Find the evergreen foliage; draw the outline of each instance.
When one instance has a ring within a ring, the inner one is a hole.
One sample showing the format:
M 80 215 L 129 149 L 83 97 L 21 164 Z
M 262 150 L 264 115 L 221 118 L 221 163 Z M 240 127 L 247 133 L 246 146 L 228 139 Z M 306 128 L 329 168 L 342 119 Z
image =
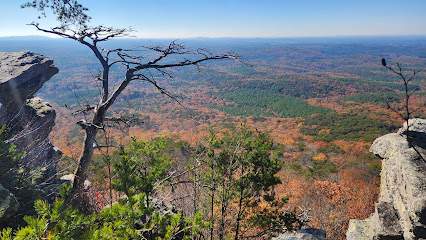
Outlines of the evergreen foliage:
M 120 160 L 114 165 L 114 170 L 118 177 L 112 186 L 115 190 L 124 192 L 126 196 L 111 206 L 104 208 L 101 212 L 87 215 L 69 207 L 65 208 L 63 200 L 70 188 L 65 185 L 61 192 L 61 198 L 57 198 L 52 206 L 44 201 L 38 200 L 35 204 L 37 216 L 26 216 L 24 219 L 28 225 L 17 230 L 13 235 L 13 239 L 40 239 L 44 238 L 51 239 L 173 239 L 177 233 L 191 232 L 192 227 L 196 228 L 200 223 L 199 215 L 194 219 L 184 219 L 181 214 L 168 211 L 159 212 L 154 205 L 153 197 L 157 186 L 162 186 L 167 179 L 170 160 L 164 157 L 162 151 L 164 142 L 160 139 L 149 142 L 134 140 L 127 149 L 122 149 L 119 154 Z M 12 234 L 9 229 L 4 229 L 2 234 L 11 238 Z M 194 234 L 199 230 L 195 229 Z M 185 227 L 181 224 L 185 223 Z
M 232 85 L 241 89 L 249 89 L 257 92 L 262 91 L 272 92 L 276 94 L 280 94 L 297 98 L 305 99 L 313 97 L 324 97 L 328 95 L 333 91 L 339 91 L 339 85 L 334 82 L 328 83 L 326 84 L 315 81 L 305 79 L 299 76 L 280 76 L 280 78 L 273 81 L 269 80 L 265 81 L 248 81 L 244 79 L 243 80 L 233 81 L 227 84 L 232 84 Z M 286 78 L 293 78 L 293 80 L 289 80 Z
M 277 159 L 272 157 L 273 143 L 271 137 L 267 134 L 242 127 L 235 133 L 222 136 L 212 135 L 208 145 L 203 147 L 205 154 L 201 165 L 191 167 L 201 175 L 202 186 L 209 186 L 199 200 L 208 203 L 209 196 L 213 196 L 211 204 L 212 208 L 207 207 L 198 211 L 190 218 L 184 217 L 182 213 L 162 207 L 162 202 L 156 199 L 157 192 L 167 187 L 174 177 L 171 170 L 172 162 L 168 154 L 172 148 L 189 148 L 184 142 L 175 142 L 170 139 L 158 138 L 151 141 L 132 141 L 127 148 L 123 148 L 116 153 L 117 161 L 114 165 L 114 173 L 117 177 L 112 186 L 114 190 L 126 194 L 115 203 L 106 207 L 97 213 L 85 214 L 64 204 L 64 199 L 70 189 L 68 185 L 63 186 L 60 195 L 53 204 L 40 200 L 36 201 L 34 207 L 37 215 L 23 217 L 27 225 L 14 230 L 5 227 L 0 233 L 2 238 L 18 240 L 25 239 L 206 239 L 208 229 L 215 229 L 220 239 L 252 237 L 257 238 L 266 238 L 281 232 L 291 230 L 301 224 L 294 212 L 283 211 L 283 207 L 287 199 L 276 199 L 274 189 L 281 181 L 277 174 L 283 164 Z
M 303 134 L 314 136 L 319 140 L 323 141 L 346 140 L 356 141 L 361 139 L 372 142 L 377 137 L 386 133 L 394 131 L 396 127 L 383 122 L 378 121 L 365 116 L 350 114 L 343 114 L 331 113 L 327 114 L 316 114 L 306 118 L 303 125 L 300 130 Z M 329 134 L 319 134 L 319 131 L 325 129 L 331 130 Z
M 229 100 L 237 104 L 236 106 L 228 105 L 215 107 L 232 115 L 251 116 L 271 116 L 290 117 L 294 118 L 299 117 L 306 117 L 315 113 L 325 113 L 332 112 L 332 110 L 325 108 L 316 106 L 312 106 L 303 100 L 295 97 L 283 95 L 275 91 L 258 91 L 251 89 L 238 89 L 238 90 L 226 93 L 223 94 L 224 98 Z
M 8 226 L 12 226 L 15 227 L 23 223 L 23 216 L 36 214 L 33 207 L 35 199 L 41 198 L 40 191 L 37 187 L 38 181 L 40 179 L 39 168 L 31 169 L 18 162 L 27 152 L 19 152 L 14 144 L 7 144 L 8 134 L 6 134 L 6 125 L 3 125 L 0 129 L 0 183 L 14 195 L 20 204 L 18 211 L 8 220 Z M 0 227 L 4 224 L 0 223 Z
M 212 132 L 206 152 L 207 152 L 204 162 L 206 168 L 204 178 L 208 187 L 208 197 L 210 197 L 210 209 L 211 233 L 222 239 L 226 236 L 236 239 L 251 237 L 262 238 L 286 231 L 291 231 L 296 225 L 301 224 L 294 213 L 283 211 L 283 206 L 287 199 L 276 199 L 274 189 L 281 181 L 277 174 L 283 164 L 277 159 L 272 157 L 273 143 L 271 137 L 266 133 L 250 130 L 243 126 L 232 134 L 226 133 L 222 138 Z M 256 227 L 259 231 L 253 231 Z
M 145 195 L 147 207 L 149 205 L 149 199 L 153 194 L 155 190 L 155 185 L 162 180 L 171 181 L 169 173 L 170 172 L 171 160 L 163 155 L 164 144 L 163 139 L 157 139 L 151 142 L 150 143 L 142 140 L 138 142 L 134 137 L 127 150 L 122 150 L 119 156 L 121 160 L 113 166 L 118 175 L 118 179 L 114 181 L 113 186 L 117 191 L 124 192 L 130 201 L 134 201 L 131 199 L 136 195 L 141 194 Z
M 347 97 L 343 98 L 343 100 L 348 101 L 352 101 L 364 103 L 379 103 L 394 102 L 399 101 L 403 98 L 402 94 L 388 93 L 377 93 L 373 94 L 360 94 Z

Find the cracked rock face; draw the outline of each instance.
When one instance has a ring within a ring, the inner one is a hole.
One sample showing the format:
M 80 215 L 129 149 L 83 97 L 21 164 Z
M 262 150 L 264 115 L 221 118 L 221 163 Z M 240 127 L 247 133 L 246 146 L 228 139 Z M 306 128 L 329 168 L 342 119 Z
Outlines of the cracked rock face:
M 55 123 L 56 114 L 51 105 L 42 99 L 33 96 L 58 70 L 53 64 L 53 60 L 41 55 L 27 51 L 10 53 L 0 52 L 0 126 L 6 124 L 6 132 L 9 137 L 7 143 L 16 145 L 18 152 L 24 152 L 25 154 L 18 164 L 20 167 L 30 171 L 33 176 L 38 176 L 40 181 L 42 181 L 44 186 L 48 186 L 56 174 L 56 164 L 61 157 L 62 153 L 57 148 L 53 146 L 48 137 Z M 10 179 L 4 181 L 0 178 L 1 184 L 10 190 L 13 187 Z
M 33 169 L 38 168 L 41 173 L 50 177 L 55 174 L 56 162 L 61 156 L 61 152 L 50 143 L 48 136 L 54 125 L 56 114 L 50 104 L 39 98 L 33 98 L 33 96 L 58 70 L 53 64 L 53 60 L 39 54 L 27 51 L 10 53 L 0 52 L 0 102 L 2 106 L 0 109 L 0 125 L 6 124 L 8 133 L 12 136 L 9 141 L 17 146 L 19 151 L 24 151 L 27 153 L 21 161 L 26 167 Z
M 385 135 L 375 140 L 370 149 L 370 151 L 383 159 L 382 163 L 380 195 L 375 212 L 367 220 L 350 220 L 349 228 L 347 234 L 347 240 L 372 239 L 426 239 L 426 161 L 424 160 L 426 156 L 426 119 L 410 119 L 408 123 L 409 128 L 407 132 L 407 122 L 398 132 Z

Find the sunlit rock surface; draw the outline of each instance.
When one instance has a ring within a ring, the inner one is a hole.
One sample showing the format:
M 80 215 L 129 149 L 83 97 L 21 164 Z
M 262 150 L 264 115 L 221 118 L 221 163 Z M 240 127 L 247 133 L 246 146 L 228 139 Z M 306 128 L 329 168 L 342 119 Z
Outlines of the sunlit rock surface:
M 375 212 L 367 220 L 351 220 L 347 234 L 347 240 L 376 239 L 426 239 L 426 137 L 426 119 L 410 119 L 408 125 L 409 127 L 407 132 L 407 123 L 396 133 L 388 134 L 375 140 L 370 149 L 371 152 L 382 158 L 382 165 L 380 195 Z
M 58 69 L 53 64 L 53 60 L 38 54 L 27 51 L 21 52 L 0 52 L 0 101 L 5 109 L 7 111 L 12 113 L 21 109 L 26 102 L 26 100 L 32 98 L 35 93 L 42 87 L 45 82 L 58 72 Z
M 34 94 L 42 87 L 45 82 L 59 71 L 53 64 L 53 60 L 39 54 L 27 51 L 10 53 L 0 52 L 0 101 L 2 105 L 0 112 L 0 124 L 6 124 L 8 128 L 8 133 L 12 136 L 9 142 L 15 144 L 20 151 L 24 151 L 27 153 L 21 161 L 24 166 L 38 171 L 47 178 L 52 178 L 55 174 L 56 162 L 61 158 L 61 152 L 50 143 L 48 136 L 54 125 L 56 114 L 51 105 L 39 98 L 33 98 Z

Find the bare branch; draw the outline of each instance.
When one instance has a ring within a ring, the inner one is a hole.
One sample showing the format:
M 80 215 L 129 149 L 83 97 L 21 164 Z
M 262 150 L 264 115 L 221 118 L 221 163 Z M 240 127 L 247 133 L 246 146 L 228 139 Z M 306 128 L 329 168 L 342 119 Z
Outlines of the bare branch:
M 420 70 L 418 71 L 414 70 L 413 73 L 410 78 L 406 81 L 407 83 L 411 81 L 416 75 L 417 74 L 422 71 Z
M 37 28 L 37 30 L 47 33 L 54 34 L 60 36 L 64 38 L 70 38 L 68 39 L 78 40 L 78 38 L 73 35 L 68 34 L 58 31 L 54 28 L 51 29 L 53 30 L 49 30 L 41 28 L 40 28 L 38 23 L 33 22 L 30 24 L 27 25 L 33 26 Z
M 107 117 L 106 116 L 105 121 L 118 123 L 123 123 L 129 126 L 136 124 L 139 124 L 144 123 L 143 121 L 138 118 L 134 116 L 121 116 L 119 117 Z
M 180 105 L 183 106 L 179 100 L 172 94 L 169 92 L 164 88 L 157 84 L 157 82 L 152 78 L 154 77 L 149 78 L 142 74 L 135 74 L 134 77 L 135 77 L 134 80 L 136 80 L 136 79 L 148 82 L 156 88 L 161 94 L 165 95 L 170 98 L 172 99 Z
M 226 59 L 237 59 L 237 56 L 230 54 L 224 54 L 222 55 L 218 55 L 214 56 L 206 57 L 196 60 L 187 60 L 175 63 L 167 64 L 141 64 L 133 68 L 135 72 L 138 71 L 145 69 L 160 69 L 167 68 L 180 67 L 185 66 L 196 65 L 202 62 L 213 60 Z
M 75 116 L 81 113 L 83 113 L 85 115 L 89 114 L 87 113 L 95 109 L 95 106 L 94 106 L 87 104 L 84 107 L 84 108 L 79 109 L 73 112 L 72 115 Z
M 400 117 L 403 119 L 407 118 L 405 117 L 401 114 L 401 113 L 391 106 L 389 102 L 387 101 L 386 100 L 387 108 L 388 108 L 394 112 Z

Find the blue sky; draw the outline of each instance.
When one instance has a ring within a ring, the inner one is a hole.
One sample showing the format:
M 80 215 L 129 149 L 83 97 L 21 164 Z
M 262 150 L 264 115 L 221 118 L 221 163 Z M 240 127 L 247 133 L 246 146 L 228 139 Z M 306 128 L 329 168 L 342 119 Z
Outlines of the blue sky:
M 82 4 L 88 7 L 94 25 L 103 24 L 107 26 L 122 27 L 131 27 L 137 31 L 133 35 L 146 38 L 181 38 L 204 37 L 284 37 L 307 36 L 375 35 L 426 35 L 426 0 L 261 0 L 257 1 L 253 0 L 80 0 Z M 32 9 L 20 9 L 20 4 L 26 0 L 0 0 L 0 36 L 42 35 L 26 24 L 36 20 L 37 12 Z M 55 26 L 54 17 L 39 21 L 42 26 Z

